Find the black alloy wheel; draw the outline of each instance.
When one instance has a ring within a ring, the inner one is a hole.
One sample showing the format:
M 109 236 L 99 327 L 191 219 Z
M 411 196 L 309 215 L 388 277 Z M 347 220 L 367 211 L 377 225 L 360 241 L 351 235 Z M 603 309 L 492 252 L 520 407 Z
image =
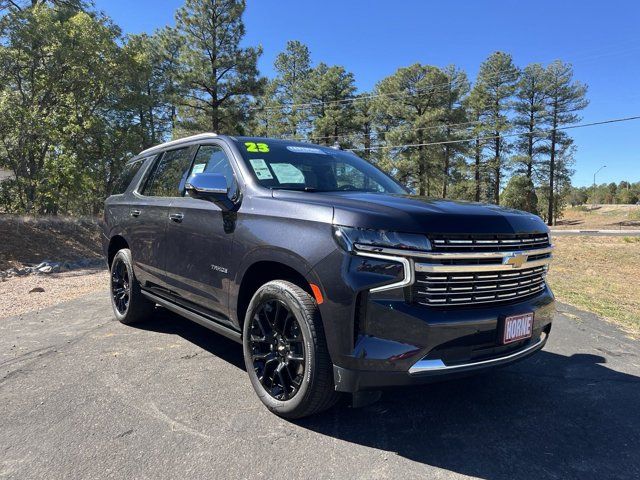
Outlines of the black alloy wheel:
M 124 261 L 120 258 L 116 258 L 112 269 L 111 284 L 111 292 L 114 306 L 120 315 L 125 315 L 128 309 L 131 296 L 131 285 L 128 268 Z
M 251 320 L 249 344 L 254 371 L 265 391 L 276 400 L 285 401 L 292 399 L 299 391 L 307 368 L 303 335 L 299 324 L 296 318 L 285 303 L 277 299 L 269 299 L 262 303 L 256 310 Z

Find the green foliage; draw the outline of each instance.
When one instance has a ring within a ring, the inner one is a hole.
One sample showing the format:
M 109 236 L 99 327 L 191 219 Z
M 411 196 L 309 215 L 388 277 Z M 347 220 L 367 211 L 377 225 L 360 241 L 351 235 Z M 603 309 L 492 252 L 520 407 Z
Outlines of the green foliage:
M 327 145 L 332 145 L 340 142 L 341 135 L 353 129 L 353 122 L 355 113 L 353 101 L 344 101 L 353 99 L 356 91 L 354 75 L 340 66 L 331 66 L 321 63 L 310 71 L 302 86 L 303 92 L 301 97 L 304 103 L 309 105 L 308 112 L 311 129 L 310 136 L 318 142 Z
M 640 182 L 631 183 L 626 181 L 622 181 L 618 184 L 613 183 L 597 185 L 590 187 L 581 187 L 578 191 L 587 199 L 582 203 L 599 204 L 636 204 L 640 199 Z
M 525 175 L 517 175 L 511 177 L 506 187 L 501 194 L 501 201 L 504 206 L 533 213 L 538 215 L 538 200 L 533 181 Z
M 523 174 L 532 181 L 544 163 L 543 156 L 547 148 L 548 135 L 543 133 L 548 121 L 547 100 L 549 81 L 545 68 L 539 64 L 530 64 L 522 70 L 516 90 L 514 106 L 515 116 L 513 122 L 515 128 L 526 134 L 516 139 L 514 146 L 517 153 L 512 159 L 515 174 Z
M 243 126 L 248 119 L 250 98 L 262 92 L 263 82 L 258 78 L 257 61 L 262 52 L 261 48 L 239 46 L 246 31 L 242 19 L 245 8 L 245 0 L 186 0 L 185 5 L 179 9 L 176 16 L 178 33 L 184 41 L 180 56 L 180 62 L 183 67 L 180 82 L 183 92 L 180 105 L 181 124 L 187 132 L 213 131 L 231 134 L 244 132 Z
M 482 122 L 482 130 L 491 136 L 486 145 L 490 155 L 487 166 L 492 176 L 492 182 L 488 187 L 490 197 L 498 205 L 506 154 L 510 147 L 507 141 L 500 136 L 511 127 L 511 122 L 507 115 L 511 98 L 515 91 L 519 76 L 519 72 L 512 59 L 511 55 L 501 52 L 494 52 L 481 66 L 474 89 L 474 100 L 479 113 L 479 118 Z
M 507 53 L 495 52 L 483 62 L 473 87 L 460 68 L 416 64 L 401 68 L 378 82 L 372 92 L 357 92 L 354 75 L 340 65 L 314 64 L 306 44 L 291 40 L 274 61 L 275 78 L 261 79 L 256 65 L 262 49 L 243 44 L 245 0 L 187 0 L 176 14 L 176 28 L 165 27 L 152 34 L 123 36 L 110 19 L 95 11 L 91 0 L 0 0 L 0 167 L 9 170 L 13 177 L 0 183 L 0 210 L 17 212 L 97 214 L 126 160 L 144 148 L 185 134 L 211 130 L 227 134 L 251 134 L 301 139 L 354 150 L 422 195 L 499 203 L 536 212 L 553 221 L 567 202 L 578 205 L 588 201 L 634 203 L 640 198 L 639 184 L 611 185 L 588 189 L 572 189 L 569 183 L 576 150 L 568 133 L 557 128 L 579 121 L 579 111 L 586 106 L 584 85 L 574 81 L 571 66 L 558 61 L 546 66 L 531 64 L 520 71 Z
M 394 74 L 380 81 L 376 87 L 375 94 L 374 108 L 380 128 L 380 138 L 390 145 L 417 145 L 411 148 L 389 149 L 387 156 L 379 163 L 383 168 L 396 174 L 401 181 L 415 188 L 420 195 L 433 195 L 438 190 L 434 180 L 438 175 L 438 164 L 440 149 L 436 146 L 430 147 L 422 144 L 442 141 L 444 137 L 442 119 L 445 115 L 447 106 L 447 96 L 440 87 L 449 83 L 449 78 L 440 68 L 427 65 L 415 64 L 409 67 L 401 68 Z

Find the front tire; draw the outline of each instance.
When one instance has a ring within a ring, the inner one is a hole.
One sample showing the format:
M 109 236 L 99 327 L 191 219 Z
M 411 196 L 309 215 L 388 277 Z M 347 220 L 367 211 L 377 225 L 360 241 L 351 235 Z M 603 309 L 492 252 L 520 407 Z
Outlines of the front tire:
M 294 419 L 311 415 L 331 407 L 339 397 L 334 389 L 333 372 L 318 308 L 312 296 L 297 285 L 286 281 L 276 280 L 263 285 L 254 295 L 248 307 L 243 329 L 243 345 L 245 364 L 253 387 L 263 404 L 272 412 L 282 417 Z
M 121 249 L 115 255 L 111 265 L 111 279 L 110 284 L 111 302 L 116 319 L 122 323 L 128 325 L 142 322 L 150 318 L 154 309 L 154 304 L 142 295 L 139 282 L 136 279 L 133 270 L 131 252 L 129 249 Z

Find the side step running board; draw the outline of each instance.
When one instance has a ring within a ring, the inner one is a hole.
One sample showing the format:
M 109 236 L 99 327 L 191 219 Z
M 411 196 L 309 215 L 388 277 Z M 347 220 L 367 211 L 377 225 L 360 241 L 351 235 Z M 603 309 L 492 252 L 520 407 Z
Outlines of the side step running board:
M 142 289 L 142 294 L 149 299 L 165 308 L 207 328 L 213 331 L 239 343 L 242 343 L 241 334 L 237 331 L 223 325 L 197 313 L 177 305 L 169 301 Z

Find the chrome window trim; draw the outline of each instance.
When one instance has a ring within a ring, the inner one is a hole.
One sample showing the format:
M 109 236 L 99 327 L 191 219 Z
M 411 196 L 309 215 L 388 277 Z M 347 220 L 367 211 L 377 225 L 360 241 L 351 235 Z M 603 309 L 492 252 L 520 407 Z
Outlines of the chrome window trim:
M 547 338 L 546 332 L 542 332 L 539 340 L 532 345 L 508 355 L 481 361 L 463 364 L 447 366 L 441 359 L 418 360 L 409 370 L 409 374 L 412 375 L 428 372 L 439 371 L 450 371 L 479 366 L 486 366 L 517 358 L 526 354 L 543 346 Z

